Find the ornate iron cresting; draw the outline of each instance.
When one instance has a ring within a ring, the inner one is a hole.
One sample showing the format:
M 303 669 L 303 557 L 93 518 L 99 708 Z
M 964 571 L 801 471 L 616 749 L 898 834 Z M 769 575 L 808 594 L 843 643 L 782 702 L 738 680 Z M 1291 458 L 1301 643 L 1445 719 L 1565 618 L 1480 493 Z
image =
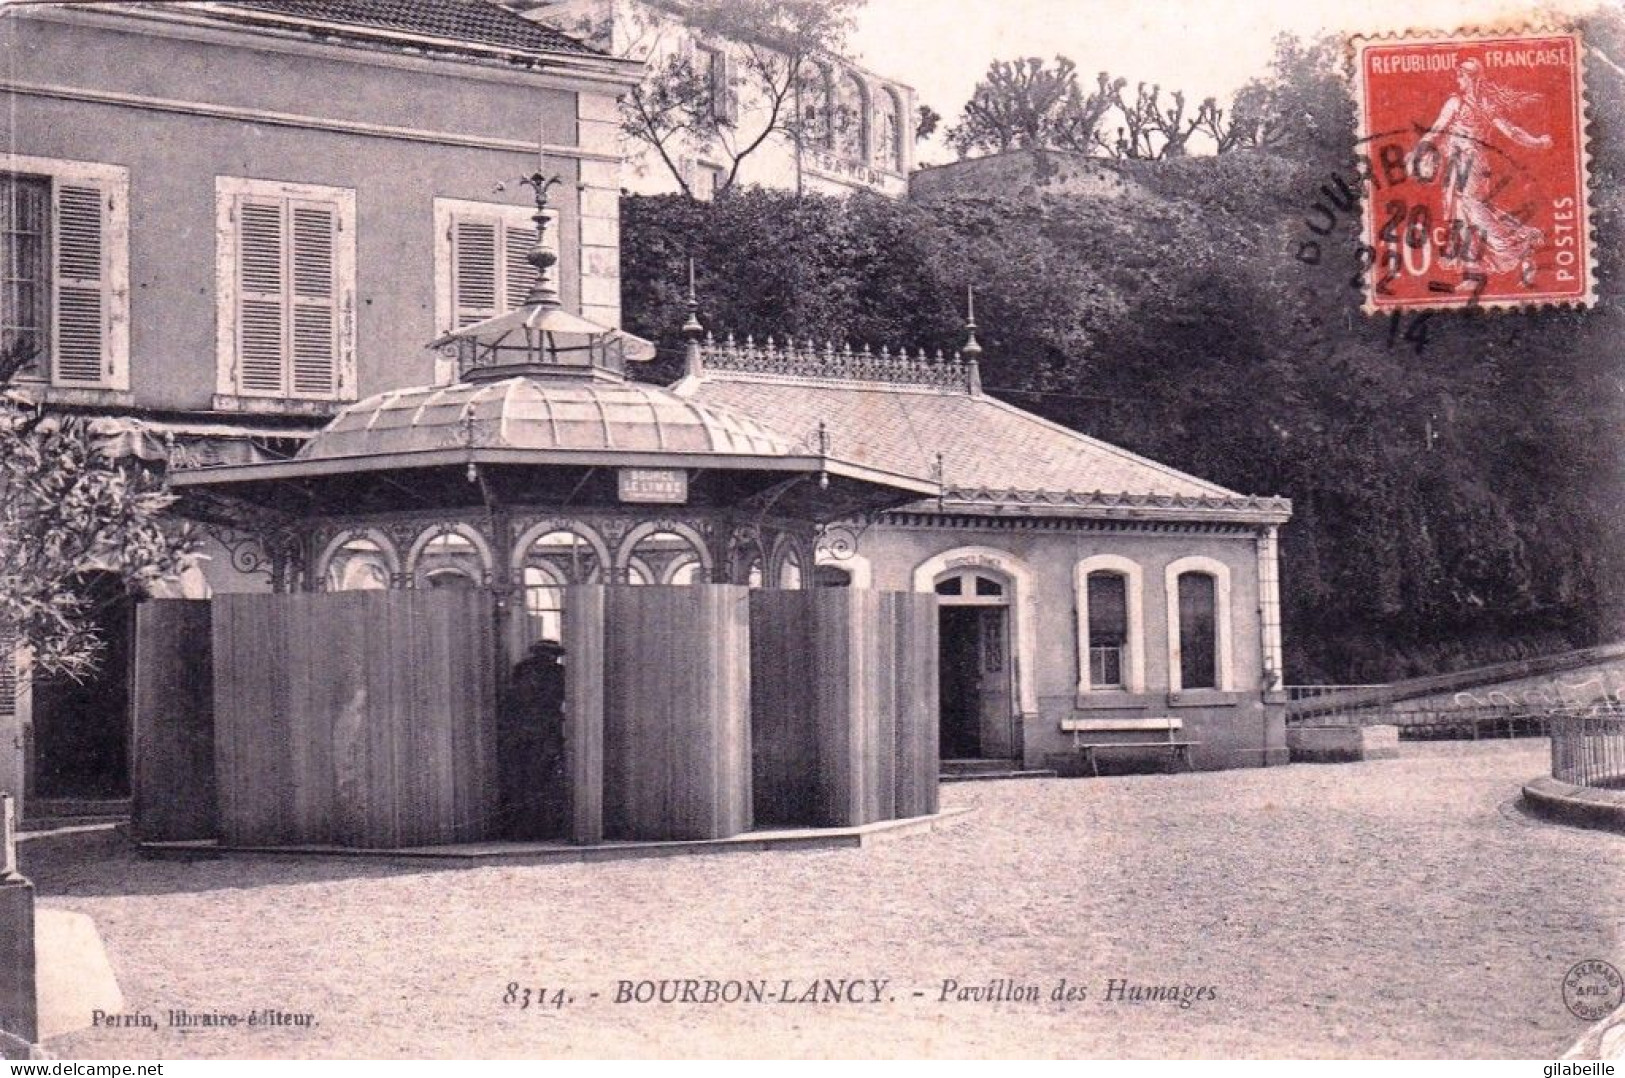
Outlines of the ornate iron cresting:
M 827 342 L 820 347 L 815 341 L 778 343 L 772 336 L 760 345 L 750 336 L 740 343 L 731 334 L 721 343 L 710 335 L 698 346 L 705 371 L 729 371 L 793 378 L 854 381 L 941 389 L 967 393 L 976 391 L 974 364 L 946 356 L 939 350 L 931 357 L 922 349 L 911 354 L 904 349 L 894 353 L 884 346 L 877 353 L 866 345 L 860 350 Z

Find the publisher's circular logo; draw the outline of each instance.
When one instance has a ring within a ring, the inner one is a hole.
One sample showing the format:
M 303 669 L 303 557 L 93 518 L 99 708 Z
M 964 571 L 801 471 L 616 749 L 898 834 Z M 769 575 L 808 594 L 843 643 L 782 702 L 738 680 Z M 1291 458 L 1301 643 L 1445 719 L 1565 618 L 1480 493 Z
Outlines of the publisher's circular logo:
M 1609 963 L 1598 959 L 1590 959 L 1575 964 L 1565 976 L 1563 983 L 1563 998 L 1568 1010 L 1578 1018 L 1587 1021 L 1597 1021 L 1609 1015 L 1625 1001 L 1625 982 L 1619 970 Z

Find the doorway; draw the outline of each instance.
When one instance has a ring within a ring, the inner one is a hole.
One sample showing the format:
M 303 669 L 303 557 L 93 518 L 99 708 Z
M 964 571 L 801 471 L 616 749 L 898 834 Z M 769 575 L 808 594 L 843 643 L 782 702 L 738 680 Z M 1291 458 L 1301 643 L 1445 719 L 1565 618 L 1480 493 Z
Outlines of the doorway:
M 934 587 L 939 599 L 939 740 L 941 757 L 946 760 L 1011 759 L 1015 755 L 1012 664 L 1010 659 L 1008 585 L 987 572 L 965 571 L 943 575 Z
M 96 571 L 77 578 L 74 585 L 90 603 L 90 618 L 104 647 L 94 671 L 80 681 L 61 676 L 32 679 L 30 797 L 38 801 L 93 801 L 122 800 L 130 796 L 128 707 L 129 703 L 132 602 L 119 575 Z

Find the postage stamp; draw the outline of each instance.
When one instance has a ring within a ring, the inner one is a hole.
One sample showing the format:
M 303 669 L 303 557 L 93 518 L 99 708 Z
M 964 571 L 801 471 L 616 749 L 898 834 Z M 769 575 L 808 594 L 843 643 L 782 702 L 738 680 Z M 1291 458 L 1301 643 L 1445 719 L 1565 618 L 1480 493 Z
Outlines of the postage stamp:
M 1367 268 L 1366 309 L 1372 311 L 1591 304 L 1593 284 L 1582 42 L 1578 32 L 1532 32 L 1355 39 L 1355 89 L 1359 114 L 1358 155 L 1371 180 L 1363 225 L 1362 263 Z

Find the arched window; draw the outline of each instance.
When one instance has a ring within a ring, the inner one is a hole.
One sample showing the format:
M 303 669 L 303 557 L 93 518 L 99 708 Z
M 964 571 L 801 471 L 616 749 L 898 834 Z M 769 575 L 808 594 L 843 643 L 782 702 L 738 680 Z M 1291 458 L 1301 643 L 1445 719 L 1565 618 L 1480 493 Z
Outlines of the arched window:
M 933 590 L 940 596 L 967 599 L 984 599 L 1003 604 L 1005 593 L 1005 584 L 994 576 L 969 570 L 939 577 Z
M 1216 581 L 1210 573 L 1186 572 L 1178 577 L 1180 684 L 1183 689 L 1217 688 Z
M 828 68 L 814 62 L 802 70 L 799 91 L 803 145 L 810 147 L 829 147 L 833 145 L 834 126 L 832 122 L 835 94 L 833 72 Z
M 899 172 L 904 171 L 903 140 L 904 132 L 900 99 L 894 90 L 885 87 L 877 96 L 876 121 L 871 156 L 873 164 L 877 167 Z
M 838 79 L 835 103 L 832 119 L 834 130 L 834 150 L 840 157 L 862 163 L 868 161 L 868 128 L 869 114 L 867 89 L 852 72 L 843 72 Z
M 1126 683 L 1126 656 L 1128 637 L 1127 604 L 1127 579 L 1123 574 L 1114 572 L 1094 572 L 1087 576 L 1088 656 L 1090 683 L 1093 688 L 1123 688 Z
M 1143 615 L 1142 611 L 1142 569 L 1137 563 L 1118 555 L 1096 555 L 1080 561 L 1075 568 L 1075 589 L 1078 618 L 1079 666 L 1078 689 L 1080 694 L 1101 691 L 1145 692 Z
M 1165 573 L 1168 607 L 1170 655 L 1169 660 L 1170 689 L 1174 692 L 1208 689 L 1232 690 L 1230 613 L 1229 608 L 1230 574 L 1226 564 L 1210 558 L 1187 557 L 1170 564 Z

